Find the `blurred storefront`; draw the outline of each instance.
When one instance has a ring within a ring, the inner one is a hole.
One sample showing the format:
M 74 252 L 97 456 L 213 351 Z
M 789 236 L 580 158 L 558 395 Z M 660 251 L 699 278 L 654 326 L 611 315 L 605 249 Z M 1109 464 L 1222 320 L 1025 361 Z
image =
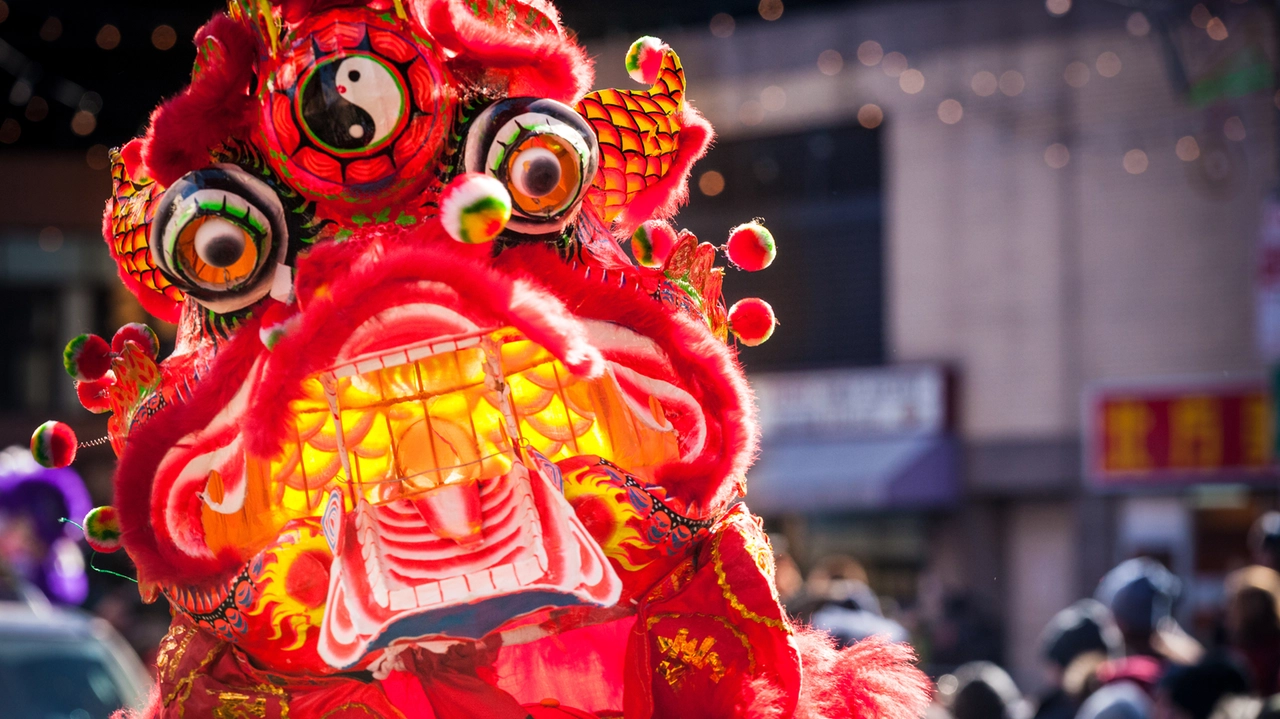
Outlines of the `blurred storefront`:
M 1114 530 L 1118 555 L 1157 557 L 1189 583 L 1181 614 L 1203 633 L 1211 630 L 1212 609 L 1221 604 L 1225 574 L 1248 564 L 1247 534 L 1259 514 L 1276 506 L 1280 475 L 1274 460 L 1272 400 L 1262 376 L 1199 376 L 1135 381 L 1109 381 L 1089 388 L 1083 402 L 1084 472 L 1094 492 L 1113 498 L 1117 507 Z
M 928 563 L 930 515 L 955 508 L 961 497 L 958 443 L 952 432 L 949 381 L 945 368 L 935 365 L 756 374 L 751 377 L 756 393 L 764 439 L 760 459 L 751 472 L 747 504 L 753 511 L 773 520 L 802 566 L 835 554 L 856 557 L 865 567 L 878 591 L 899 600 L 914 599 L 919 571 Z

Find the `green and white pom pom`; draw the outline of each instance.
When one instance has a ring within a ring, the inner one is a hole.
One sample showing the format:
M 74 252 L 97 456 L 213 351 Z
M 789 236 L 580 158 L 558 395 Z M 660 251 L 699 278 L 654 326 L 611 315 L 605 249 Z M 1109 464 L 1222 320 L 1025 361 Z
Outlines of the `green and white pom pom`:
M 625 57 L 625 65 L 629 75 L 636 82 L 647 85 L 653 85 L 657 78 L 667 46 L 660 39 L 650 36 L 644 36 L 635 41 L 630 47 Z
M 102 378 L 111 367 L 112 353 L 111 345 L 98 335 L 83 334 L 74 338 L 66 345 L 63 355 L 64 367 L 69 375 L 78 381 L 94 381 Z
M 98 552 L 105 553 L 111 553 L 117 551 L 121 545 L 121 530 L 117 512 L 113 506 L 101 506 L 93 509 L 84 518 L 83 529 L 86 539 L 91 548 Z
M 657 268 L 663 266 L 670 255 L 676 243 L 677 234 L 668 222 L 658 220 L 648 220 L 641 224 L 636 230 L 631 239 L 632 251 L 637 262 L 641 265 L 648 268 Z
M 492 241 L 504 230 L 510 218 L 512 209 L 511 197 L 505 186 L 497 179 L 485 174 L 472 172 L 463 174 L 451 181 L 442 194 L 440 200 L 440 218 L 446 232 L 455 240 L 468 244 L 480 244 Z
M 78 447 L 77 436 L 70 426 L 58 421 L 48 421 L 39 426 L 32 435 L 30 443 L 31 454 L 37 463 L 46 468 L 65 468 L 74 462 Z

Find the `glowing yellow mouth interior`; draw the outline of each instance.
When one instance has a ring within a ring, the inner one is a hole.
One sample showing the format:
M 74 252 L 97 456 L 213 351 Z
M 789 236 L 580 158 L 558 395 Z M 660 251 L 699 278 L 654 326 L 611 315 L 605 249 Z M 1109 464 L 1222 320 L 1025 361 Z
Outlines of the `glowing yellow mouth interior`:
M 293 402 L 294 434 L 277 457 L 267 462 L 247 458 L 248 490 L 243 510 L 223 515 L 205 507 L 202 518 L 208 545 L 215 551 L 230 545 L 250 555 L 270 542 L 287 520 L 318 515 L 331 489 L 341 488 L 349 510 L 359 499 L 374 504 L 412 498 L 442 485 L 498 477 L 509 471 L 521 447 L 535 450 L 553 461 L 581 455 L 598 455 L 638 472 L 678 457 L 677 439 L 656 399 L 648 398 L 648 417 L 638 417 L 609 374 L 592 381 L 576 377 L 549 352 L 509 328 L 418 348 L 401 350 L 318 374 L 305 381 L 303 397 Z M 213 475 L 206 491 L 214 501 L 221 501 L 222 486 Z

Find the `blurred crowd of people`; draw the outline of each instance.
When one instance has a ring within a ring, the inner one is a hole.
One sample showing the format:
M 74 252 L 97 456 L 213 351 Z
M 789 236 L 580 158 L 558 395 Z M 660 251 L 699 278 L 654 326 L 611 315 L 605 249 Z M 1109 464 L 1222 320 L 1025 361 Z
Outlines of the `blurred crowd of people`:
M 1084 598 L 1061 610 L 1044 628 L 1039 649 L 1047 689 L 1025 694 L 999 662 L 980 658 L 948 667 L 949 650 L 961 645 L 969 657 L 1000 657 L 1000 625 L 962 596 L 945 601 L 940 625 L 926 629 L 909 613 L 897 614 L 912 630 L 884 612 L 861 564 L 848 557 L 831 557 L 818 563 L 805 580 L 783 546 L 778 553 L 778 585 L 791 613 L 828 632 L 844 645 L 877 634 L 917 644 L 938 684 L 932 719 L 1280 719 L 1280 530 L 1280 511 L 1260 517 L 1249 538 L 1253 564 L 1228 574 L 1223 588 L 1225 601 L 1212 636 L 1204 643 L 1191 636 L 1174 617 L 1182 586 L 1180 580 L 1157 560 L 1143 556 L 1123 562 L 1104 575 L 1092 597 Z

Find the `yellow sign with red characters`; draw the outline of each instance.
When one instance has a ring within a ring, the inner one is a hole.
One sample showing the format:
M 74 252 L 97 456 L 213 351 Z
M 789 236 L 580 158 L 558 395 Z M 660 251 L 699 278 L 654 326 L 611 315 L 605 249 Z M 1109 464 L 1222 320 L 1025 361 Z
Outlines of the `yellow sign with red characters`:
M 1189 383 L 1142 386 L 1109 386 L 1094 390 L 1085 401 L 1085 461 L 1087 474 L 1098 484 L 1153 484 L 1165 480 L 1202 482 L 1268 479 L 1276 476 L 1271 442 L 1273 414 L 1265 386 L 1260 380 L 1229 383 Z

